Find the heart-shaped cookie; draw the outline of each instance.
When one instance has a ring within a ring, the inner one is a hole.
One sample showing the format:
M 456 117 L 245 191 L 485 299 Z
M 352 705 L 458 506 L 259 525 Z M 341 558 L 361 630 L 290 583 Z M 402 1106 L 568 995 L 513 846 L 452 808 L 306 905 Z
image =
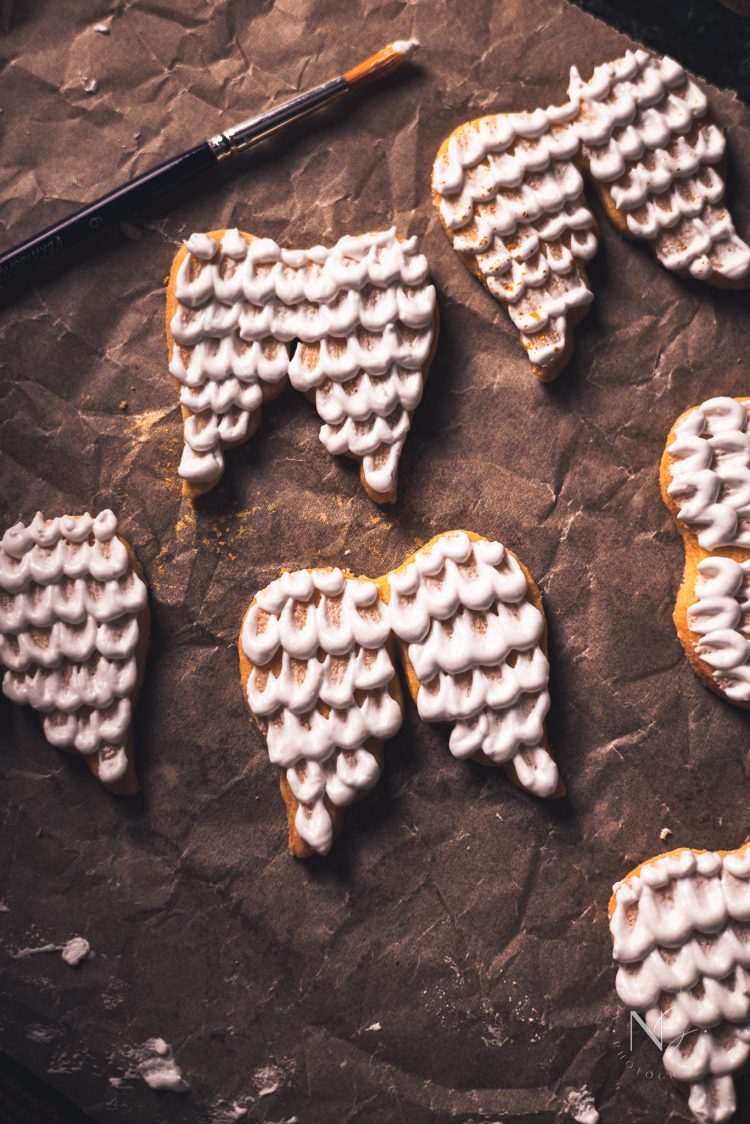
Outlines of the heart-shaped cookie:
M 267 745 L 270 761 L 281 768 L 281 792 L 288 811 L 289 851 L 297 858 L 328 851 L 343 822 L 343 809 L 375 784 L 382 768 L 382 746 L 401 726 L 403 699 L 394 668 L 396 653 L 401 657 L 409 690 L 423 720 L 454 723 L 449 745 L 454 756 L 504 768 L 514 782 L 539 797 L 562 796 L 565 790 L 551 754 L 544 721 L 549 707 L 546 629 L 540 593 L 530 574 L 511 551 L 472 532 L 450 531 L 436 537 L 395 571 L 373 580 L 336 569 L 308 569 L 283 574 L 255 596 L 244 618 L 239 639 L 240 672 L 244 696 Z

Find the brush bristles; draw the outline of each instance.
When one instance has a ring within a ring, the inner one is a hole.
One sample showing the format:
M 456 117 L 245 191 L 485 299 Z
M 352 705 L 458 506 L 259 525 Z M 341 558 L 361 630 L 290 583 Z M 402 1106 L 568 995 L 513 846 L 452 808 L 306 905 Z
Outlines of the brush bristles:
M 352 87 L 367 81 L 380 77 L 399 66 L 411 55 L 418 45 L 416 40 L 399 40 L 382 49 L 368 59 L 354 67 L 343 75 L 346 82 Z

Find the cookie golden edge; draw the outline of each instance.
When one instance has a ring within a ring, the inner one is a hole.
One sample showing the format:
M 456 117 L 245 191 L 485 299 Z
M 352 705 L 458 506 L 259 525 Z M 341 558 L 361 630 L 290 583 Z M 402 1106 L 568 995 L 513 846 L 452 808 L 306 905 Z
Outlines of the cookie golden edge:
M 300 835 L 296 827 L 296 815 L 300 804 L 287 782 L 284 769 L 279 768 L 279 785 L 281 797 L 286 810 L 289 854 L 296 859 L 305 859 L 315 854 L 314 850 Z M 240 677 L 244 701 L 255 728 L 266 746 L 266 737 L 262 726 L 249 704 L 247 686 L 250 675 L 255 666 L 246 654 L 242 644 L 242 636 L 246 619 L 256 602 L 257 594 L 249 604 L 243 616 L 237 643 Z M 398 675 L 395 642 L 391 633 L 386 644 L 393 667 L 393 674 L 388 686 L 389 692 L 397 704 L 403 718 L 405 704 Z M 334 842 L 344 827 L 346 809 L 335 805 L 325 796 L 324 802 L 332 821 Z M 385 743 L 377 739 L 368 739 L 363 746 L 376 757 L 382 775 L 385 757 L 384 751 Z M 379 581 L 363 575 L 356 575 L 347 569 L 341 569 L 345 579 L 368 582 L 377 586 L 382 600 Z M 272 674 L 280 668 L 280 657 L 278 652 L 271 661 L 262 667 Z M 333 567 L 305 567 L 306 572 L 332 572 Z M 360 794 L 351 804 L 355 804 L 370 794 L 372 788 Z M 278 576 L 286 572 L 295 572 L 286 567 Z
M 423 551 L 428 550 L 448 534 L 463 533 L 472 541 L 492 541 L 477 533 L 466 530 L 452 529 L 440 533 L 412 552 L 402 564 L 382 577 L 375 579 L 381 590 L 381 597 L 388 604 L 390 599 L 390 589 L 389 578 L 391 574 L 399 574 L 415 561 L 416 556 Z M 541 613 L 543 621 L 543 631 L 539 646 L 548 659 L 548 635 L 547 622 L 540 590 L 529 570 L 513 551 L 504 545 L 505 550 L 517 562 L 527 582 L 527 600 Z M 401 663 L 409 694 L 416 706 L 420 684 L 408 654 L 409 643 L 397 640 Z M 528 793 L 528 789 L 520 783 L 512 761 L 505 764 L 499 764 L 491 760 L 480 750 L 469 758 L 477 763 L 495 768 L 501 768 L 512 783 L 524 792 Z M 559 799 L 566 796 L 566 787 L 558 769 L 558 783 L 556 789 L 545 799 Z M 544 735 L 540 745 L 552 756 L 547 723 L 545 719 L 544 728 Z
M 704 685 L 727 703 L 743 709 L 750 709 L 750 702 L 743 702 L 730 699 L 714 680 L 712 667 L 701 659 L 697 651 L 701 638 L 700 634 L 692 632 L 688 626 L 688 609 L 698 601 L 695 591 L 696 584 L 700 577 L 698 566 L 702 560 L 713 557 L 728 557 L 739 563 L 750 560 L 750 551 L 729 547 L 724 547 L 709 551 L 700 546 L 696 534 L 679 518 L 679 505 L 667 492 L 672 481 L 671 470 L 672 459 L 669 449 L 677 437 L 677 428 L 696 409 L 701 408 L 699 404 L 687 409 L 676 419 L 667 438 L 660 465 L 660 489 L 663 501 L 682 537 L 685 557 L 682 581 L 676 597 L 673 619 L 678 637 L 692 669 Z M 748 401 L 748 396 L 740 396 L 734 400 L 742 403 Z
M 575 328 L 584 320 L 590 306 L 586 305 L 573 310 L 565 317 L 566 327 L 566 343 L 554 361 L 543 368 L 530 362 L 532 374 L 541 382 L 551 382 L 559 376 L 572 359 L 575 350 L 574 335 Z M 441 225 L 453 249 L 470 273 L 477 278 L 492 300 L 499 306 L 507 309 L 507 305 L 495 297 L 487 287 L 485 279 L 476 263 L 475 256 L 469 252 L 455 250 L 455 241 L 453 233 L 444 221 L 440 209 L 441 195 L 432 187 L 431 192 L 433 205 L 438 214 Z M 465 134 L 470 128 L 478 129 L 479 123 L 488 116 L 511 116 L 506 113 L 484 115 L 461 124 L 444 139 L 434 158 L 433 165 L 438 163 L 447 153 L 450 142 L 453 138 Z M 577 262 L 578 270 L 588 289 L 593 291 L 584 263 Z M 599 232 L 595 217 L 592 214 L 594 234 L 599 238 Z M 521 333 L 510 320 L 510 327 L 520 338 Z M 544 334 L 540 333 L 538 337 L 540 341 L 544 339 Z M 521 341 L 522 350 L 526 349 Z
M 178 307 L 176 292 L 177 274 L 188 252 L 187 244 L 183 244 L 174 256 L 167 283 L 166 298 L 166 327 L 168 351 L 168 364 L 170 364 L 176 346 L 171 331 L 171 322 Z M 365 479 L 363 459 L 352 454 L 343 454 L 360 464 L 360 482 L 370 499 L 380 505 L 393 505 L 397 500 L 398 473 L 393 489 L 383 493 L 375 491 Z M 220 444 L 222 451 L 246 444 L 257 432 L 262 422 L 262 406 L 249 413 L 248 429 L 244 437 L 238 441 Z M 433 338 L 428 356 L 422 369 L 423 389 L 426 385 L 436 352 L 440 326 L 439 309 L 436 301 L 433 322 Z M 198 484 L 182 479 L 182 491 L 184 496 L 192 500 L 212 490 L 217 486 L 221 477 L 211 483 Z M 287 375 L 275 384 L 259 383 L 265 405 L 280 395 L 290 383 Z M 219 253 L 227 228 L 206 232 L 207 236 L 214 239 L 218 244 L 215 256 Z M 249 246 L 258 237 L 244 231 L 238 231 Z M 192 411 L 180 405 L 183 424 L 192 415 Z M 304 395 L 315 405 L 315 389 Z M 416 411 L 408 411 L 410 423 Z M 179 399 L 180 382 L 174 379 L 176 385 Z M 399 242 L 407 241 L 403 236 L 397 235 Z M 286 348 L 290 353 L 290 344 L 285 344 Z M 319 345 L 304 345 L 312 348 Z

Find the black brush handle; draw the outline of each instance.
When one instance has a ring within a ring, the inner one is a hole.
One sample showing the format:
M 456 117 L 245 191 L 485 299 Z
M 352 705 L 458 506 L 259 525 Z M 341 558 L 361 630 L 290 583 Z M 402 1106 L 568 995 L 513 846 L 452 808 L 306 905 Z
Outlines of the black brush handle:
M 124 220 L 136 209 L 161 193 L 175 187 L 185 180 L 217 163 L 217 156 L 207 141 L 152 168 L 131 181 L 118 187 L 63 219 L 0 255 L 0 285 L 4 284 L 83 240 L 101 227 Z

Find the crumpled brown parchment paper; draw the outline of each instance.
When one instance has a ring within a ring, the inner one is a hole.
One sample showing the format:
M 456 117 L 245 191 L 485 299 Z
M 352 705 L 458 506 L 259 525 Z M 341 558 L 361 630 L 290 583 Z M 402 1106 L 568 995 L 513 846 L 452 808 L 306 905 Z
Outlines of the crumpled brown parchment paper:
M 748 298 L 677 280 L 602 223 L 602 246 L 590 270 L 597 301 L 576 334 L 576 358 L 548 389 L 535 383 L 506 314 L 458 262 L 429 203 L 429 172 L 439 143 L 458 123 L 489 111 L 530 108 L 563 99 L 571 63 L 586 73 L 630 43 L 563 0 L 393 3 L 286 0 L 262 4 L 58 3 L 16 4 L 1 49 L 2 240 L 8 245 L 134 173 L 297 90 L 328 78 L 394 38 L 420 38 L 419 65 L 204 178 L 78 255 L 72 265 L 1 309 L 0 490 L 3 528 L 20 517 L 114 507 L 150 581 L 154 637 L 135 729 L 142 798 L 113 800 L 78 763 L 47 746 L 34 712 L 0 701 L 3 830 L 0 1047 L 60 1087 L 102 1123 L 220 1122 L 244 1106 L 248 1120 L 314 1122 L 564 1121 L 566 1089 L 590 1086 L 603 1121 L 689 1120 L 686 1104 L 660 1076 L 659 1052 L 645 1039 L 625 1050 L 627 1025 L 615 995 L 605 908 L 612 882 L 640 860 L 670 846 L 736 847 L 748 834 L 748 716 L 711 695 L 687 667 L 670 618 L 682 564 L 680 541 L 658 496 L 658 462 L 670 424 L 683 409 L 712 395 L 750 393 Z M 542 586 L 550 628 L 553 746 L 570 794 L 566 804 L 545 804 L 511 788 L 501 773 L 451 759 L 445 729 L 420 724 L 413 707 L 387 751 L 383 782 L 348 814 L 345 832 L 326 861 L 292 862 L 275 776 L 241 698 L 234 641 L 248 600 L 284 567 L 339 563 L 371 575 L 386 571 L 438 531 L 467 526 L 516 550 Z M 437 357 L 401 463 L 399 505 L 379 511 L 362 492 L 353 463 L 333 461 L 319 443 L 315 411 L 293 392 L 268 407 L 258 438 L 230 456 L 222 485 L 193 508 L 182 500 L 176 473 L 182 443 L 177 396 L 166 370 L 163 281 L 180 240 L 194 231 L 234 225 L 296 247 L 390 225 L 419 236 L 438 288 L 442 325 Z M 709 90 L 714 114 L 729 131 L 730 199 L 741 235 L 750 233 L 750 112 L 727 93 Z M 166 1039 L 193 1090 L 183 1098 L 151 1091 L 137 1074 L 138 1047 L 153 1035 Z M 55 954 L 13 959 L 12 952 L 77 935 L 90 940 L 95 956 L 74 972 Z

